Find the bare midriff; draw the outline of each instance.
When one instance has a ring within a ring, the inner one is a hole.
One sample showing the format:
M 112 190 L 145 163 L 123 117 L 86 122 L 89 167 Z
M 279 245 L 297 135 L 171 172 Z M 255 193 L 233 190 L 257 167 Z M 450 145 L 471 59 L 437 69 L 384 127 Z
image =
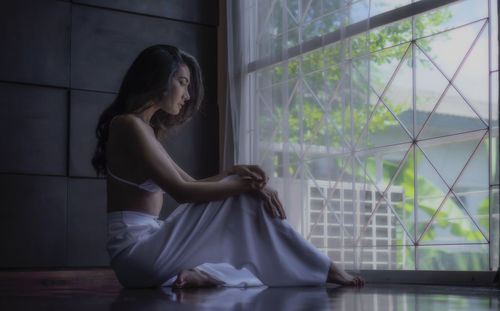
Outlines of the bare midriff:
M 121 182 L 113 179 L 114 178 L 108 176 L 107 181 L 107 212 L 124 211 L 136 211 L 158 216 L 161 210 L 163 202 L 163 192 L 156 192 L 152 193 L 130 185 Z

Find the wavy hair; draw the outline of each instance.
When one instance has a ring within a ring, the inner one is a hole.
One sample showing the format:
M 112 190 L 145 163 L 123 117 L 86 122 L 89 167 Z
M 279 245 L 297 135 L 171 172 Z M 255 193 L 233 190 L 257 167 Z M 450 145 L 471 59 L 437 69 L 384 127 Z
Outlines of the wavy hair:
M 159 100 L 166 96 L 170 90 L 173 77 L 181 65 L 185 65 L 189 68 L 191 77 L 188 89 L 190 99 L 186 101 L 178 115 L 172 115 L 160 109 L 151 117 L 150 124 L 158 139 L 163 139 L 167 131 L 173 127 L 185 123 L 198 110 L 203 100 L 204 92 L 201 70 L 197 61 L 193 56 L 173 46 L 165 45 L 154 45 L 143 50 L 134 61 L 124 76 L 117 96 L 110 106 L 106 108 L 100 116 L 96 130 L 96 134 L 98 141 L 94 155 L 92 159 L 92 164 L 97 174 L 106 175 L 106 144 L 108 139 L 110 122 L 117 115 L 142 112 L 151 106 L 151 100 Z

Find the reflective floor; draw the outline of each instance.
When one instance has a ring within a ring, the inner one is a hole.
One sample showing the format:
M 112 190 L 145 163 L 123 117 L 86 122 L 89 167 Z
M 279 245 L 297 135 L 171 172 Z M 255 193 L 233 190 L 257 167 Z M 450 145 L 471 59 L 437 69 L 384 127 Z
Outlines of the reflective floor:
M 9 291 L 0 293 L 0 310 L 163 310 L 288 310 L 420 310 L 424 311 L 435 310 L 500 310 L 500 288 L 493 288 L 411 285 L 370 284 L 361 290 L 331 286 L 325 287 L 277 288 L 226 288 L 174 290 L 170 288 L 135 290 L 128 290 L 112 287 L 99 286 L 93 291 L 90 283 L 84 288 L 69 288 L 49 289 L 42 291 Z

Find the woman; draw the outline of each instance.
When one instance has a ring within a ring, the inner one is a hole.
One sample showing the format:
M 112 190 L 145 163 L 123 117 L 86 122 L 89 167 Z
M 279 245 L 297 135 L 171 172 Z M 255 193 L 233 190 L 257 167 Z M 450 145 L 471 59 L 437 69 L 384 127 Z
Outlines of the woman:
M 160 142 L 172 127 L 183 124 L 197 111 L 203 98 L 203 89 L 201 73 L 198 63 L 192 56 L 172 46 L 156 45 L 143 50 L 126 73 L 116 99 L 101 115 L 97 128 L 98 143 L 92 162 L 98 174 L 107 174 L 108 238 L 107 248 L 111 258 L 111 264 L 120 282 L 127 287 L 144 287 L 168 285 L 183 287 L 226 285 L 258 285 L 263 283 L 270 286 L 313 285 L 330 282 L 361 287 L 365 282 L 360 278 L 351 276 L 335 266 L 329 259 L 301 237 L 284 219 L 285 213 L 275 191 L 265 186 L 269 177 L 257 166 L 235 166 L 223 173 L 203 180 L 195 180 L 181 169 L 170 157 Z M 164 221 L 158 220 L 164 191 L 182 204 Z

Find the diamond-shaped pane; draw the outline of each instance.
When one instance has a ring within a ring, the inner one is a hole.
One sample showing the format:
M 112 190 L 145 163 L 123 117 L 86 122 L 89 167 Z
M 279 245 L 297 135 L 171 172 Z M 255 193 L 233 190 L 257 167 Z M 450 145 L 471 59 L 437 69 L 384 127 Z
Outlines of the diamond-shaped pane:
M 383 97 L 384 105 L 396 116 L 401 127 L 404 127 L 406 132 L 413 137 L 413 92 L 412 88 L 413 74 L 411 59 L 412 55 L 412 51 L 410 50 L 401 66 Z
M 483 137 L 486 131 L 477 131 L 475 132 L 466 133 L 454 136 L 453 139 L 446 137 L 426 140 L 418 142 L 419 146 L 427 156 L 434 167 L 447 184 L 448 186 L 452 186 Z
M 454 81 L 455 85 L 469 102 L 479 116 L 484 120 L 488 120 L 488 111 L 489 104 L 488 100 L 489 78 L 488 49 L 488 35 L 487 24 L 483 23 L 485 28 L 484 30 L 473 47 L 463 66 Z
M 445 95 L 441 100 L 437 108 L 432 115 L 429 115 L 427 123 L 421 130 L 419 137 L 420 139 L 436 137 L 456 134 L 469 131 L 485 129 L 487 126 L 470 107 L 461 96 L 454 88 L 449 87 Z
M 359 149 L 369 148 L 411 142 L 412 140 L 408 133 L 403 128 L 400 123 L 389 109 L 383 104 L 380 102 L 374 109 L 366 129 L 360 134 L 360 141 L 356 147 Z
M 469 243 L 487 243 L 487 241 L 479 229 L 475 225 L 471 219 L 464 210 L 462 205 L 454 194 L 451 194 L 443 204 L 427 232 L 422 235 L 420 244 L 446 244 Z
M 449 190 L 449 188 L 444 182 L 427 158 L 423 154 L 419 148 L 415 148 L 416 156 L 415 164 L 416 162 L 415 178 L 417 180 L 413 195 L 417 195 L 417 201 L 414 205 L 414 220 L 416 223 L 416 230 L 417 238 L 423 233 L 427 225 L 445 198 Z
M 411 214 L 406 214 L 406 190 L 404 186 L 393 185 L 400 176 L 402 181 L 405 177 L 400 174 L 407 174 L 413 167 L 406 167 L 411 154 L 410 145 L 399 146 L 400 151 L 376 154 L 370 154 L 366 155 L 357 161 L 357 174 L 363 174 L 366 179 L 366 188 L 363 193 L 364 195 L 361 199 L 364 203 L 363 216 L 360 221 L 362 226 L 360 245 L 394 245 L 404 243 L 412 240 L 407 238 L 407 234 L 411 234 Z M 385 198 L 381 197 L 385 191 Z M 392 186 L 389 186 L 392 180 Z M 399 180 L 398 184 L 402 184 Z M 390 237 L 390 241 L 386 239 Z
M 435 66 L 423 52 L 417 47 L 415 50 L 415 79 L 416 77 L 415 86 L 416 95 L 415 128 L 415 135 L 419 133 L 424 123 L 438 102 L 439 99 L 445 90 L 449 83 L 443 74 Z
M 450 78 L 454 75 L 467 52 L 472 46 L 475 39 L 484 25 L 484 21 L 480 21 L 467 26 L 458 28 L 417 40 L 418 45 L 423 48 L 437 65 Z M 442 51 L 448 51 L 451 53 L 442 53 Z
M 481 144 L 473 157 L 468 164 L 459 180 L 453 189 L 462 206 L 467 209 L 469 213 L 474 219 L 474 220 L 481 228 L 484 233 L 488 236 L 489 224 L 489 205 L 490 207 L 489 196 L 488 163 L 483 159 L 487 158 L 488 152 L 488 143 L 485 139 Z
M 373 87 L 378 95 L 381 95 L 383 91 L 389 83 L 391 78 L 395 73 L 397 67 L 400 62 L 402 62 L 402 59 L 410 45 L 407 44 L 398 46 L 372 53 L 370 57 L 370 79 L 371 87 Z

